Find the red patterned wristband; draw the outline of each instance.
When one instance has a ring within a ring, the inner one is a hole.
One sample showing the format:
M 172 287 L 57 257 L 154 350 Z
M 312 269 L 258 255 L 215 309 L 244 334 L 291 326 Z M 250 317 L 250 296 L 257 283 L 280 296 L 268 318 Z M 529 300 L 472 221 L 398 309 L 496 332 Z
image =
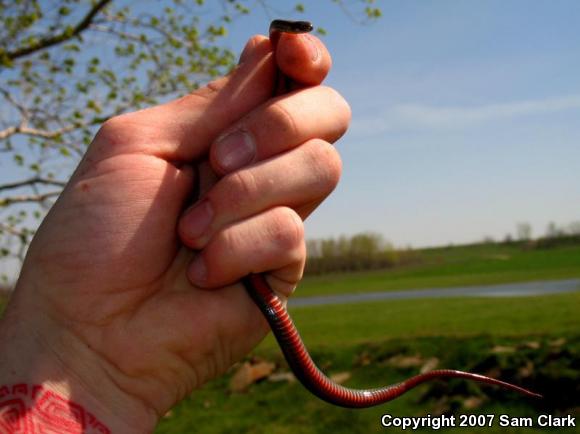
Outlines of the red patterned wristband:
M 39 385 L 16 384 L 9 386 L 0 386 L 0 434 L 47 434 L 51 433 L 72 434 L 110 434 L 110 430 L 80 405 L 60 396 L 56 393 Z

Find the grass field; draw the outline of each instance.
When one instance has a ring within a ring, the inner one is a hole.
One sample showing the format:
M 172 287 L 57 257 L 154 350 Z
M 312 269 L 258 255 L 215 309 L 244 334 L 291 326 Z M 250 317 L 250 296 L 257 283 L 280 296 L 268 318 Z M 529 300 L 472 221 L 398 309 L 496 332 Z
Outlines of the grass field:
M 550 334 L 575 334 L 580 330 L 580 293 L 555 296 L 508 298 L 497 299 L 485 298 L 474 298 L 399 300 L 383 302 L 296 308 L 290 312 L 304 339 L 313 346 L 326 345 L 336 348 L 341 346 L 380 340 L 438 336 L 463 337 L 482 335 L 509 337 Z M 271 344 L 267 341 L 262 344 L 263 349 L 275 344 L 272 339 Z
M 253 385 L 246 394 L 232 394 L 227 391 L 227 377 L 216 380 L 174 409 L 160 424 L 157 433 L 313 433 L 354 433 L 381 432 L 380 417 L 387 412 L 395 416 L 413 416 L 446 411 L 454 414 L 489 413 L 534 417 L 541 413 L 555 414 L 563 408 L 578 406 L 578 393 L 564 386 L 578 384 L 578 372 L 573 370 L 580 358 L 580 336 L 579 293 L 539 297 L 495 299 L 465 299 L 405 300 L 345 306 L 294 308 L 292 314 L 314 358 L 328 373 L 348 372 L 353 376 L 346 385 L 354 387 L 371 387 L 393 382 L 417 373 L 417 368 L 395 369 L 387 362 L 397 355 L 410 356 L 425 360 L 435 357 L 441 361 L 439 366 L 488 373 L 539 389 L 548 396 L 541 402 L 525 399 L 511 393 L 458 381 L 426 385 L 391 403 L 373 409 L 359 410 L 340 409 L 321 402 L 295 383 L 275 383 L 265 382 Z M 257 357 L 273 361 L 285 371 L 285 364 L 273 340 L 269 338 L 254 352 Z M 480 432 L 522 432 L 496 427 L 482 428 Z M 481 405 L 470 410 L 462 406 L 470 400 L 481 400 Z M 520 378 L 519 373 L 527 369 L 534 373 L 529 377 Z M 547 432 L 540 429 L 526 429 L 526 432 Z M 558 432 L 576 432 L 571 429 Z M 465 432 L 478 432 L 475 428 Z
M 156 434 L 223 433 L 279 434 L 294 433 L 355 433 L 383 432 L 387 429 L 380 426 L 380 416 L 387 413 L 396 416 L 424 416 L 428 414 L 503 414 L 536 418 L 541 413 L 554 415 L 574 413 L 580 425 L 580 293 L 548 296 L 512 298 L 465 298 L 402 300 L 342 305 L 292 308 L 291 313 L 316 362 L 329 374 L 348 372 L 352 376 L 345 385 L 353 387 L 374 387 L 395 382 L 417 373 L 420 365 L 407 367 L 392 365 L 398 355 L 423 362 L 436 358 L 439 368 L 451 368 L 485 373 L 539 390 L 547 397 L 541 401 L 531 401 L 514 394 L 461 381 L 437 382 L 424 385 L 395 401 L 372 409 L 352 410 L 334 407 L 320 401 L 295 382 L 262 382 L 252 385 L 246 393 L 228 393 L 229 374 L 215 380 L 173 409 L 160 423 Z M 418 263 L 388 270 L 312 277 L 306 278 L 297 290 L 297 296 L 323 295 L 543 280 L 580 277 L 580 246 L 561 246 L 556 248 L 526 250 L 518 246 L 488 244 L 420 250 Z M 251 356 L 275 362 L 279 373 L 288 370 L 274 339 L 268 336 Z M 519 433 L 523 428 L 499 428 L 497 421 L 492 427 L 437 430 L 443 432 Z M 548 429 L 525 428 L 526 433 L 548 432 Z M 579 432 L 573 429 L 557 429 L 558 433 Z M 420 432 L 434 432 L 430 427 Z M 402 431 L 391 427 L 388 431 Z
M 488 244 L 419 250 L 418 253 L 420 260 L 417 264 L 379 271 L 311 276 L 306 277 L 301 283 L 296 295 L 302 297 L 359 292 L 365 292 L 476 285 L 571 278 L 580 277 L 580 246 L 568 246 L 549 249 L 536 249 L 526 250 L 516 245 Z
M 512 395 L 459 382 L 454 384 L 463 394 L 445 388 L 437 399 L 423 398 L 439 386 L 424 386 L 393 402 L 373 409 L 355 410 L 335 408 L 319 401 L 295 383 L 261 383 L 253 385 L 245 395 L 227 393 L 227 378 L 216 380 L 176 408 L 160 425 L 157 432 L 165 434 L 196 432 L 213 433 L 354 433 L 383 432 L 380 422 L 381 415 L 387 413 L 397 416 L 418 416 L 445 411 L 456 414 L 487 413 L 534 417 L 541 413 L 556 414 L 564 408 L 580 406 L 577 397 L 580 391 L 565 389 L 564 383 L 578 384 L 580 312 L 580 294 L 539 297 L 495 299 L 444 299 L 406 300 L 331 306 L 294 308 L 291 313 L 315 360 L 331 374 L 346 371 L 353 374 L 348 386 L 372 387 L 408 377 L 417 371 L 391 369 L 383 360 L 398 354 L 440 358 L 440 367 L 480 371 L 510 376 L 523 367 L 533 366 L 537 377 L 529 385 L 539 387 L 549 397 L 540 404 Z M 503 283 L 580 277 L 580 246 L 539 250 L 525 250 L 518 246 L 488 244 L 424 250 L 419 252 L 421 262 L 409 266 L 379 271 L 307 277 L 300 285 L 296 295 L 301 297 L 348 293 Z M 286 366 L 272 337 L 268 337 L 255 352 L 256 356 L 276 362 L 283 370 Z M 462 432 L 521 432 L 520 428 L 500 428 L 497 423 L 490 428 L 464 428 Z M 483 399 L 483 405 L 472 409 L 462 408 L 467 395 Z M 493 348 L 513 349 L 503 360 L 489 354 Z M 367 366 L 359 366 L 362 356 L 371 358 Z M 551 344 L 563 342 L 565 349 L 552 349 Z M 525 429 L 530 433 L 548 431 L 537 427 Z M 555 366 L 552 361 L 557 355 L 562 366 Z M 551 408 L 548 403 L 560 402 L 559 408 Z M 548 374 L 539 372 L 548 368 Z M 563 429 L 558 432 L 576 432 Z

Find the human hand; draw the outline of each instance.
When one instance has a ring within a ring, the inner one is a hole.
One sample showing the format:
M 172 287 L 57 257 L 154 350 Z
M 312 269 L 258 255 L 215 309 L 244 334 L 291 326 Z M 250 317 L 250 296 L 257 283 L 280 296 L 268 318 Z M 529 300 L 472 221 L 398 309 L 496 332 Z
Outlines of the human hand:
M 240 65 L 233 73 L 189 95 L 163 105 L 113 118 L 103 125 L 63 193 L 39 229 L 31 245 L 16 290 L 0 328 L 0 351 L 8 356 L 6 369 L 0 370 L 0 385 L 24 382 L 47 385 L 95 408 L 94 412 L 127 432 L 127 425 L 139 432 L 150 431 L 162 414 L 197 387 L 221 373 L 255 346 L 267 332 L 267 324 L 237 280 L 250 273 L 266 272 L 271 287 L 283 296 L 288 296 L 301 277 L 305 258 L 302 222 L 334 188 L 340 174 L 340 158 L 330 145 L 344 133 L 350 117 L 349 107 L 334 90 L 319 86 L 330 66 L 330 57 L 321 42 L 309 35 L 284 35 L 279 42 L 275 63 L 268 39 L 254 36 L 245 48 Z M 305 86 L 287 95 L 271 98 L 276 65 L 287 75 Z M 186 212 L 193 189 L 200 188 L 204 198 Z M 252 150 L 248 137 L 255 143 L 253 151 L 243 155 L 239 150 Z

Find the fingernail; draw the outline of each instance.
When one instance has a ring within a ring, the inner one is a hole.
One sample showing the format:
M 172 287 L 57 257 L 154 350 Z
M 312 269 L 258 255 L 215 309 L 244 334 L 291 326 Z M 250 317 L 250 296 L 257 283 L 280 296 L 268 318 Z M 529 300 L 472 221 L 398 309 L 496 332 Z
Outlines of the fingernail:
M 237 169 L 252 161 L 255 155 L 256 147 L 253 139 L 248 133 L 238 130 L 225 136 L 218 138 L 215 149 L 217 160 L 223 170 L 230 171 Z
M 202 284 L 206 281 L 207 274 L 207 270 L 202 256 L 198 254 L 194 259 L 191 264 L 189 272 L 189 276 L 191 280 L 195 283 Z
M 308 34 L 303 35 L 306 39 L 308 43 L 306 44 L 310 57 L 313 62 L 315 62 L 319 59 L 320 55 L 320 51 L 319 50 L 318 45 L 312 36 Z
M 208 229 L 213 217 L 213 210 L 210 203 L 206 198 L 186 212 L 183 223 L 183 229 L 187 238 L 197 238 L 204 234 L 204 232 Z

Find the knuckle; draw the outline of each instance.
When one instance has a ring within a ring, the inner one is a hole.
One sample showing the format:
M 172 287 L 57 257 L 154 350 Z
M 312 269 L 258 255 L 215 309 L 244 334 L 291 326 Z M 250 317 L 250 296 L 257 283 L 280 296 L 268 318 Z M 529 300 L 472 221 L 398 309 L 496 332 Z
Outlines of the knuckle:
M 191 93 L 191 95 L 202 96 L 200 97 L 206 98 L 214 96 L 221 91 L 225 84 L 226 80 L 222 77 L 211 81 L 207 83 L 205 87 Z
M 339 152 L 331 145 L 323 140 L 317 139 L 313 139 L 309 145 L 306 154 L 308 159 L 307 164 L 311 171 L 316 177 L 316 182 L 325 192 L 329 192 L 333 190 L 339 182 L 342 171 L 342 163 Z
M 226 203 L 233 213 L 240 213 L 247 205 L 247 203 L 255 197 L 258 187 L 256 178 L 250 170 L 245 169 L 228 174 L 224 180 L 222 191 L 225 197 L 222 203 Z
M 229 227 L 216 232 L 207 246 L 202 251 L 207 272 L 207 278 L 208 282 L 213 283 L 224 279 L 228 280 L 232 272 L 236 271 L 237 267 L 231 265 L 236 263 L 235 257 L 243 250 L 244 240 L 239 231 L 235 228 Z
M 127 119 L 131 117 L 131 113 L 127 113 L 125 114 L 118 115 L 107 119 L 102 125 L 101 130 L 107 132 L 113 132 L 122 127 Z
M 284 207 L 278 207 L 273 210 L 269 228 L 269 236 L 276 247 L 285 252 L 296 253 L 300 248 L 304 242 L 304 228 L 302 220 L 295 211 L 290 208 Z
M 209 82 L 203 87 L 193 90 L 189 93 L 184 95 L 173 102 L 173 104 L 181 105 L 190 107 L 199 104 L 205 105 L 212 101 L 216 97 L 226 84 L 228 78 L 222 77 L 217 79 L 216 79 Z
M 223 77 L 218 78 L 209 82 L 203 87 L 199 89 L 192 91 L 189 95 L 185 96 L 195 100 L 197 99 L 210 100 L 213 98 L 222 90 L 226 83 L 227 79 Z
M 215 234 L 214 238 L 210 243 L 210 249 L 208 249 L 209 254 L 212 258 L 211 261 L 223 261 L 228 259 L 224 255 L 225 252 L 229 253 L 238 251 L 243 243 L 239 235 L 239 231 L 234 227 L 226 227 Z
M 333 117 L 334 121 L 335 135 L 334 140 L 336 140 L 342 136 L 347 130 L 351 120 L 352 112 L 349 104 L 338 91 L 330 87 L 322 86 L 323 90 L 327 93 L 328 103 L 334 112 Z
M 284 136 L 293 137 L 298 135 L 298 127 L 295 119 L 290 110 L 285 106 L 283 101 L 279 101 L 267 107 L 267 116 L 273 128 L 278 131 L 283 132 Z
M 127 123 L 131 121 L 132 114 L 128 113 L 112 117 L 106 120 L 102 125 L 99 130 L 97 134 L 97 138 L 102 140 L 110 144 L 123 143 L 125 137 L 123 137 L 127 127 Z

